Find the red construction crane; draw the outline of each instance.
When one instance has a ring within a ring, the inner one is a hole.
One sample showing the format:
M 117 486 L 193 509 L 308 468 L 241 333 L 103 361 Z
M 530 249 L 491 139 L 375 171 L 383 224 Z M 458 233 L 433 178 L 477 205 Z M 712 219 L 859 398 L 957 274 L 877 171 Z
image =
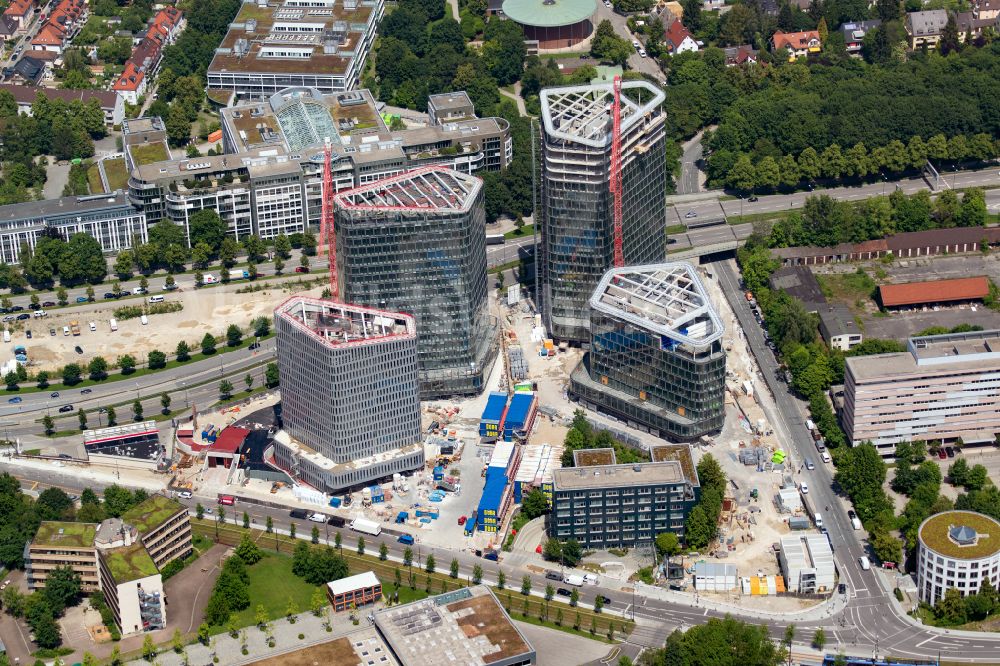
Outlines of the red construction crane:
M 621 76 L 614 76 L 613 84 L 612 125 L 611 156 L 609 190 L 613 199 L 613 229 L 614 251 L 614 266 L 619 268 L 624 266 L 623 248 L 622 191 L 621 121 Z
M 332 171 L 332 152 L 330 140 L 328 138 L 325 143 L 322 193 L 322 213 L 320 238 L 320 245 L 325 240 L 328 260 L 331 296 L 333 300 L 339 300 L 339 294 L 336 264 L 336 239 L 333 198 L 334 193 Z

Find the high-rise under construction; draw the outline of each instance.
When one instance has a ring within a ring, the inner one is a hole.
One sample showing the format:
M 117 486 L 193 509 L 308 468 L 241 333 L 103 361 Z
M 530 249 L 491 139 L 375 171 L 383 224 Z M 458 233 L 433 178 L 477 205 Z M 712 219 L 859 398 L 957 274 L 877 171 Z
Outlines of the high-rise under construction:
M 344 301 L 409 313 L 416 319 L 420 398 L 425 399 L 480 392 L 498 348 L 497 321 L 488 311 L 483 182 L 479 179 L 438 165 L 412 170 L 337 194 L 334 198 L 338 279 Z
M 540 198 L 536 220 L 540 237 L 537 261 L 540 307 L 549 332 L 556 339 L 583 343 L 589 342 L 590 312 L 588 301 L 602 275 L 614 264 L 613 199 L 608 189 L 611 175 L 613 85 L 605 84 L 551 88 L 541 90 L 542 130 L 540 141 Z M 639 265 L 663 261 L 666 248 L 666 222 L 665 115 L 661 108 L 665 93 L 647 81 L 629 81 L 622 84 L 621 104 L 622 236 L 624 265 Z

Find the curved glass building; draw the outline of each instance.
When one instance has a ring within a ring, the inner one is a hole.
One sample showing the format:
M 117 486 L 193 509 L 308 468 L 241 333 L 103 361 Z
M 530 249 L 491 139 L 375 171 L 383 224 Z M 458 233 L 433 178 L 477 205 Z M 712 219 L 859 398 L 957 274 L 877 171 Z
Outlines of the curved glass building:
M 612 124 L 610 110 L 613 99 L 612 84 L 552 88 L 541 90 L 542 120 L 540 186 L 537 225 L 540 234 L 537 265 L 542 314 L 552 338 L 582 343 L 587 342 L 590 322 L 588 300 L 603 273 L 613 265 L 613 203 L 609 191 Z M 638 265 L 663 261 L 666 249 L 666 226 L 665 115 L 660 106 L 665 98 L 664 92 L 644 80 L 623 82 L 621 131 L 622 135 L 623 247 L 625 265 Z
M 488 311 L 483 182 L 479 179 L 438 165 L 405 172 L 335 195 L 338 277 L 344 301 L 413 314 L 416 321 L 420 392 L 421 399 L 480 392 L 498 348 L 497 321 Z

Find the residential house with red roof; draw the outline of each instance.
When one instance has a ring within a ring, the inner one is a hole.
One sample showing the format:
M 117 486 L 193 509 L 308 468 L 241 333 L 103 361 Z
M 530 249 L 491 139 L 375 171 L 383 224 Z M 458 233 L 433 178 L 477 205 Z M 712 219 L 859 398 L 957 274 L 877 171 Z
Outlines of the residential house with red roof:
M 686 27 L 685 28 L 680 20 L 673 20 L 664 32 L 664 42 L 669 53 L 674 55 L 686 52 L 695 52 L 699 50 L 699 46 L 694 37 Z
M 34 15 L 35 11 L 35 5 L 33 0 L 13 0 L 3 13 L 4 17 L 13 22 L 16 26 L 16 31 L 22 31 L 26 30 Z
M 818 53 L 821 49 L 822 45 L 819 32 L 814 30 L 801 32 L 788 33 L 778 30 L 772 38 L 772 44 L 773 50 L 786 49 L 789 53 L 789 62 L 812 53 Z
M 731 67 L 746 64 L 756 64 L 758 61 L 758 55 L 756 50 L 750 45 L 743 45 L 735 47 L 728 47 L 724 49 L 725 61 L 727 67 Z
M 172 43 L 183 28 L 184 24 L 182 12 L 174 7 L 168 7 L 159 11 L 154 17 L 144 37 L 135 48 L 122 73 L 111 88 L 121 95 L 129 104 L 136 104 L 139 97 L 145 94 L 150 80 L 154 77 L 162 58 L 162 50 L 165 45 Z
M 88 15 L 86 0 L 61 0 L 45 21 L 31 43 L 34 49 L 53 52 L 58 54 L 63 52 L 85 22 Z

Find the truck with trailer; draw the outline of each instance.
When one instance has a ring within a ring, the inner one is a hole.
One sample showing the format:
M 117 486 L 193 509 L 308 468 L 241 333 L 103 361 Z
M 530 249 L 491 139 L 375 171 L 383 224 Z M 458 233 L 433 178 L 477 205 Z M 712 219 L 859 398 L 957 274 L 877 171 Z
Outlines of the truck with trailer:
M 380 524 L 374 521 L 362 518 L 356 518 L 351 522 L 350 527 L 351 530 L 375 536 L 380 535 L 382 529 Z

